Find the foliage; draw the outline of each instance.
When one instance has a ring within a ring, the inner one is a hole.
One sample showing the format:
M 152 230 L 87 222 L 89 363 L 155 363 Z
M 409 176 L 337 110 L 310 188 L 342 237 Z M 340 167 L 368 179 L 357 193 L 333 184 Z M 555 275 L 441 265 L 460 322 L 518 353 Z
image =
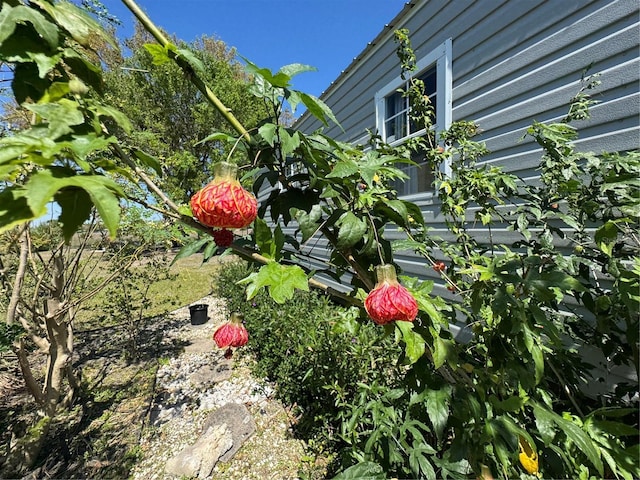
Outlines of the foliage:
M 302 105 L 325 125 L 337 119 L 321 100 L 291 88 L 292 78 L 311 67 L 297 64 L 285 66 L 275 73 L 246 61 L 253 83 L 247 90 L 266 106 L 248 132 L 216 97 L 206 95 L 239 136 L 220 128 L 202 139 L 197 147 L 228 155 L 251 169 L 244 177 L 263 201 L 249 238 L 239 237 L 232 249 L 263 264 L 257 271 L 245 272 L 246 299 L 233 295 L 232 308 L 243 310 L 260 359 L 280 385 L 282 398 L 298 403 L 307 420 L 315 418 L 341 450 L 342 478 L 359 475 L 435 478 L 546 476 L 556 478 L 614 477 L 628 479 L 638 476 L 637 411 L 628 400 L 637 392 L 637 382 L 602 394 L 588 390 L 604 371 L 596 365 L 600 358 L 638 372 L 639 259 L 638 220 L 640 157 L 636 151 L 596 155 L 575 151 L 576 130 L 570 122 L 587 117 L 593 78 L 574 98 L 567 117 L 555 124 L 534 123 L 526 134 L 542 147 L 539 184 L 530 184 L 481 161 L 487 147 L 472 140 L 479 128 L 470 121 L 454 122 L 446 132 L 433 132 L 433 110 L 420 82 L 410 75 L 416 67 L 407 32 L 398 32 L 400 57 L 413 119 L 426 133 L 395 149 L 373 136 L 368 146 L 347 145 L 319 132 L 305 134 L 282 122 L 284 110 Z M 171 145 L 172 163 L 151 116 L 143 115 L 123 147 L 101 127 L 127 134 L 127 118 L 100 100 L 100 70 L 86 59 L 92 55 L 86 35 L 95 25 L 88 20 L 69 22 L 71 7 L 39 0 L 27 6 L 16 0 L 4 3 L 0 15 L 0 61 L 15 62 L 14 95 L 35 120 L 29 129 L 1 139 L 0 174 L 7 185 L 3 190 L 0 224 L 5 230 L 37 216 L 53 196 L 62 208 L 63 236 L 68 239 L 90 213 L 93 203 L 113 237 L 119 221 L 119 198 L 125 191 L 117 181 L 142 179 L 148 188 L 129 195 L 147 206 L 149 192 L 172 211 L 159 210 L 204 231 L 152 181 L 167 167 L 188 175 L 194 161 L 213 159 L 215 155 L 178 153 L 181 143 Z M 376 265 L 393 263 L 396 252 L 412 251 L 437 271 L 450 292 L 438 296 L 433 283 L 402 275 L 400 279 L 419 304 L 418 319 L 377 329 L 365 317 L 361 301 L 374 284 L 372 273 Z M 397 167 L 419 154 L 433 168 L 447 238 L 433 236 L 418 205 L 400 198 L 391 185 L 405 176 Z M 143 24 L 161 43 L 145 46 L 153 65 L 165 70 L 166 92 L 190 92 L 173 66 L 174 60 L 203 94 L 203 58 L 166 40 L 145 20 Z M 328 311 L 328 302 L 307 291 L 309 283 L 332 290 L 311 277 L 316 273 L 315 244 L 326 248 L 330 260 L 323 272 L 351 292 L 340 297 L 352 307 Z M 171 109 L 177 129 L 191 129 L 200 109 Z M 204 249 L 207 259 L 217 250 L 206 237 L 184 247 L 179 257 Z M 509 228 L 520 240 L 507 246 L 494 241 L 494 230 Z M 157 86 L 151 82 L 135 113 L 153 106 Z M 453 339 L 457 326 L 474 332 L 466 342 Z M 162 185 L 182 201 L 184 183 Z M 123 163 L 97 155 L 109 146 Z M 144 142 L 156 150 L 149 154 L 138 147 Z M 481 224 L 488 238 L 475 234 Z M 136 85 L 123 81 L 124 92 Z
M 215 129 L 231 134 L 230 128 L 217 110 L 206 102 L 203 95 L 173 62 L 169 62 L 165 52 L 156 43 L 151 45 L 149 35 L 138 27 L 133 36 L 124 42 L 131 54 L 126 57 L 110 56 L 105 77 L 105 99 L 125 113 L 134 127 L 125 137 L 120 137 L 130 149 L 148 154 L 157 160 L 161 176 L 154 177 L 159 187 L 174 200 L 186 204 L 192 195 L 213 177 L 212 165 L 228 157 L 230 149 L 221 141 L 200 142 Z M 238 117 L 248 128 L 253 127 L 262 116 L 266 114 L 264 104 L 250 94 L 248 77 L 239 63 L 234 60 L 235 52 L 215 37 L 203 36 L 190 43 L 174 40 L 176 50 L 187 53 L 199 67 L 199 73 L 210 88 Z
M 96 207 L 111 236 L 115 236 L 119 220 L 119 198 L 123 193 L 119 185 L 104 173 L 109 164 L 99 165 L 88 161 L 92 155 L 102 151 L 114 142 L 115 138 L 104 133 L 101 124 L 107 117 L 127 130 L 130 124 L 120 112 L 88 94 L 90 88 L 100 91 L 103 87 L 101 72 L 91 51 L 93 39 L 98 38 L 105 44 L 115 47 L 114 43 L 86 13 L 69 3 L 53 3 L 41 0 L 26 5 L 17 1 L 3 2 L 0 12 L 0 62 L 13 64 L 12 90 L 17 103 L 29 113 L 32 119 L 30 127 L 0 139 L 0 180 L 5 185 L 0 194 L 0 231 L 43 215 L 51 199 L 55 199 L 61 210 L 60 218 L 64 236 L 67 240 L 90 215 L 92 206 Z
M 61 227 L 59 223 L 54 221 L 47 222 L 44 222 L 32 227 L 30 233 L 34 248 L 37 251 L 45 251 L 54 250 L 63 240 Z
M 375 462 L 389 475 L 431 478 L 490 474 L 506 478 L 534 473 L 561 478 L 610 475 L 629 479 L 638 473 L 634 463 L 637 445 L 625 423 L 637 424 L 637 418 L 625 403 L 637 385 L 622 385 L 595 400 L 588 386 L 601 374 L 596 366 L 587 363 L 582 350 L 595 347 L 612 362 L 632 368 L 637 365 L 638 298 L 637 241 L 638 177 L 640 170 L 637 152 L 597 156 L 574 151 L 575 129 L 566 122 L 585 115 L 585 92 L 575 97 L 579 103 L 561 123 L 549 125 L 534 123 L 527 133 L 543 147 L 540 184 L 529 185 L 498 167 L 479 162 L 487 147 L 472 140 L 479 128 L 470 121 L 455 122 L 446 132 L 430 133 L 432 112 L 417 83 L 410 79 L 407 96 L 422 103 L 412 111 L 413 121 L 422 121 L 428 134 L 396 150 L 373 138 L 376 149 L 365 150 L 331 140 L 320 133 L 308 134 L 265 121 L 251 141 L 235 140 L 260 169 L 255 176 L 254 191 L 259 192 L 269 183 L 273 188 L 261 207 L 262 216 L 269 214 L 270 225 L 258 219 L 253 237 L 256 249 L 270 261 L 245 279 L 248 299 L 254 298 L 265 285 L 278 304 L 294 298 L 291 288 L 305 289 L 305 279 L 282 274 L 304 266 L 308 243 L 322 235 L 332 258 L 328 272 L 337 279 L 347 271 L 355 288 L 372 288 L 371 267 L 393 261 L 393 251 L 411 250 L 424 257 L 428 267 L 445 260 L 445 269 L 437 269 L 456 298 L 441 298 L 431 294 L 431 283 L 405 277 L 403 281 L 419 302 L 420 314 L 413 326 L 402 322 L 386 329 L 405 350 L 399 359 L 410 366 L 397 382 L 378 381 L 370 376 L 345 394 L 335 387 L 342 437 L 353 462 Z M 388 183 L 402 176 L 394 164 L 409 161 L 409 152 L 420 153 L 435 171 L 435 186 L 452 241 L 432 236 L 424 224 L 417 205 L 397 198 Z M 261 70 L 260 95 L 280 103 L 295 96 L 287 85 L 296 66 L 273 73 Z M 522 239 L 510 246 L 494 243 L 491 233 L 497 226 L 514 230 Z M 466 344 L 454 340 L 450 324 L 471 326 L 474 335 Z M 384 238 L 390 222 L 404 232 L 406 238 L 393 244 Z M 471 233 L 477 222 L 488 228 L 488 242 Z M 300 235 L 294 238 L 282 234 L 291 223 Z M 411 71 L 411 58 L 404 44 L 406 74 Z M 272 288 L 282 283 L 289 289 L 285 296 Z M 293 353 L 281 350 L 281 362 Z M 589 428 L 594 418 L 601 428 Z M 566 244 L 580 248 L 567 252 Z
M 109 267 L 111 271 L 118 271 L 118 282 L 108 285 L 104 292 L 105 301 L 101 304 L 99 324 L 125 324 L 128 337 L 128 342 L 123 352 L 123 356 L 130 361 L 136 360 L 138 356 L 139 333 L 143 320 L 146 316 L 149 309 L 154 305 L 152 293 L 152 289 L 159 281 L 176 279 L 177 275 L 170 273 L 167 254 L 156 254 L 146 257 L 139 254 L 144 246 L 130 253 L 126 249 L 122 249 L 112 260 Z M 165 299 L 169 305 L 173 305 L 169 293 Z
M 338 440 L 334 433 L 340 428 L 340 410 L 335 393 L 349 397 L 353 394 L 359 382 L 384 381 L 390 382 L 401 373 L 391 360 L 399 354 L 399 349 L 390 338 L 381 338 L 372 324 L 359 324 L 356 320 L 358 314 L 357 309 L 346 309 L 336 306 L 326 297 L 315 291 L 298 294 L 285 303 L 278 303 L 262 290 L 247 303 L 244 288 L 237 283 L 254 269 L 248 268 L 245 262 L 237 262 L 228 265 L 220 271 L 214 293 L 226 299 L 229 311 L 241 311 L 244 315 L 246 326 L 250 333 L 249 343 L 244 347 L 254 354 L 257 361 L 256 374 L 267 378 L 278 385 L 277 395 L 288 404 L 297 406 L 299 417 L 296 433 L 302 437 L 334 441 Z

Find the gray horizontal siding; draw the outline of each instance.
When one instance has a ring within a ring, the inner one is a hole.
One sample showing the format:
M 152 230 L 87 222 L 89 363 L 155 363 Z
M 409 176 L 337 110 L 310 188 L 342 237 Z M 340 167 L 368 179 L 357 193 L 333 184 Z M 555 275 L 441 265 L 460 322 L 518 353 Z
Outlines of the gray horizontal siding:
M 566 115 L 569 101 L 579 91 L 581 74 L 590 66 L 588 74 L 600 74 L 601 86 L 592 93 L 598 104 L 592 108 L 590 120 L 578 122 L 579 136 L 576 146 L 579 151 L 624 151 L 638 148 L 640 140 L 639 114 L 640 110 L 639 2 L 631 0 L 534 0 L 526 1 L 504 0 L 412 0 L 403 11 L 357 58 L 326 91 L 321 98 L 330 106 L 345 131 L 333 126 L 323 131 L 339 140 L 350 142 L 361 141 L 368 130 L 375 129 L 374 95 L 383 86 L 399 75 L 400 71 L 392 34 L 396 28 L 408 28 L 414 49 L 418 58 L 427 54 L 449 37 L 453 43 L 453 120 L 476 120 L 484 131 L 478 138 L 486 143 L 491 152 L 482 162 L 500 166 L 528 182 L 536 182 L 541 150 L 531 138 L 523 138 L 532 121 L 550 122 L 559 121 Z M 448 236 L 442 217 L 438 214 L 439 202 L 431 193 L 407 197 L 419 205 L 434 235 Z M 435 273 L 410 252 L 400 252 L 398 263 L 408 273 L 437 281 L 434 293 L 450 296 Z M 502 224 L 492 229 L 492 242 L 510 244 L 519 238 Z M 311 132 L 321 127 L 320 123 L 305 114 L 295 125 L 304 131 Z M 309 241 L 314 256 L 326 256 L 325 243 Z M 489 232 L 478 225 L 471 229 L 480 241 L 489 242 Z M 386 235 L 393 240 L 398 234 L 390 229 Z M 562 246 L 569 254 L 571 245 Z M 473 210 L 467 216 L 473 222 Z

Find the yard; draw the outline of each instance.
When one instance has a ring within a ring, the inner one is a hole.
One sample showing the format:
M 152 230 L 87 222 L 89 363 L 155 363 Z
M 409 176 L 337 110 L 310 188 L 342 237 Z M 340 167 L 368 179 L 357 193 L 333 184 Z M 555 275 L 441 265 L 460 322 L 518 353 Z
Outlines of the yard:
M 3 110 L 0 138 L 0 308 L 5 320 L 0 325 L 0 471 L 4 477 L 179 478 L 434 479 L 636 478 L 640 476 L 638 372 L 640 368 L 640 152 L 628 143 L 637 126 L 603 134 L 603 128 L 630 118 L 624 86 L 608 79 L 575 70 L 573 51 L 557 44 L 589 27 L 593 55 L 606 43 L 598 34 L 631 32 L 626 2 L 589 2 L 588 8 L 614 9 L 612 16 L 587 14 L 581 9 L 551 9 L 546 1 L 530 10 L 532 28 L 567 28 L 542 32 L 534 45 L 556 55 L 548 83 L 531 85 L 542 76 L 527 39 L 476 45 L 472 34 L 454 38 L 428 26 L 434 16 L 417 17 L 427 3 L 411 0 L 396 19 L 421 21 L 422 31 L 388 27 L 320 99 L 294 88 L 294 78 L 312 68 L 296 62 L 274 71 L 235 58 L 235 52 L 211 36 L 188 42 L 167 36 L 132 0 L 122 0 L 140 25 L 120 50 L 105 12 L 64 2 L 10 0 L 0 9 L 0 68 L 6 65 L 11 103 Z M 524 2 L 501 2 L 493 27 L 513 32 Z M 192 326 L 188 313 L 191 303 L 208 305 L 209 322 Z M 455 15 L 456 2 L 444 2 L 443 12 L 467 31 L 468 11 Z M 371 65 L 388 65 L 385 75 L 352 85 Z M 476 52 L 489 56 L 494 67 L 475 73 Z M 515 83 L 512 64 L 534 68 Z M 482 124 L 452 115 L 462 110 L 481 116 Z M 519 89 L 515 105 L 493 100 Z M 335 95 L 340 120 L 326 103 Z M 295 123 L 292 115 L 303 106 L 306 113 Z

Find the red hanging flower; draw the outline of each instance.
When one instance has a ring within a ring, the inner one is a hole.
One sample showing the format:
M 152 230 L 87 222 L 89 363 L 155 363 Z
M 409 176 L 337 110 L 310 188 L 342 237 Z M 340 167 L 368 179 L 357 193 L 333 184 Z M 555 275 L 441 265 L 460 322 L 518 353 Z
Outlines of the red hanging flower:
M 233 240 L 233 234 L 230 230 L 224 229 L 219 230 L 214 230 L 212 233 L 213 238 L 217 246 L 222 247 L 228 247 L 232 244 Z
M 203 188 L 192 196 L 190 204 L 193 215 L 203 225 L 216 228 L 244 228 L 251 224 L 257 215 L 257 201 L 254 195 L 243 188 L 237 180 L 237 166 L 223 161 L 214 166 L 214 179 Z
M 376 324 L 383 325 L 395 321 L 413 321 L 417 315 L 418 311 L 418 306 L 416 300 L 407 289 L 398 283 L 395 269 L 392 264 L 376 266 L 376 273 L 377 283 L 375 287 L 368 295 L 364 302 L 366 311 Z
M 243 318 L 243 315 L 233 312 L 229 321 L 222 324 L 213 332 L 213 339 L 219 348 L 238 347 L 245 345 L 248 341 L 248 333 L 242 322 Z

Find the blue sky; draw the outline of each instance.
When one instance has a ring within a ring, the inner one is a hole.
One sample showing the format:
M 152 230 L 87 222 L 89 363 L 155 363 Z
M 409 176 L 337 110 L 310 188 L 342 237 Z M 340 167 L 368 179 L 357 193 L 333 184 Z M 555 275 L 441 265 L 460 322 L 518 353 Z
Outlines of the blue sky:
M 316 67 L 319 71 L 303 73 L 293 79 L 295 89 L 318 96 L 382 30 L 402 9 L 406 0 L 182 0 L 178 1 L 162 0 L 137 0 L 138 4 L 156 25 L 183 40 L 190 41 L 204 34 L 222 39 L 229 47 L 235 47 L 238 54 L 258 65 L 276 71 L 282 66 L 293 63 L 300 63 Z M 107 9 L 121 21 L 122 25 L 118 30 L 118 37 L 124 38 L 133 32 L 134 18 L 122 2 L 115 0 L 101 0 Z

